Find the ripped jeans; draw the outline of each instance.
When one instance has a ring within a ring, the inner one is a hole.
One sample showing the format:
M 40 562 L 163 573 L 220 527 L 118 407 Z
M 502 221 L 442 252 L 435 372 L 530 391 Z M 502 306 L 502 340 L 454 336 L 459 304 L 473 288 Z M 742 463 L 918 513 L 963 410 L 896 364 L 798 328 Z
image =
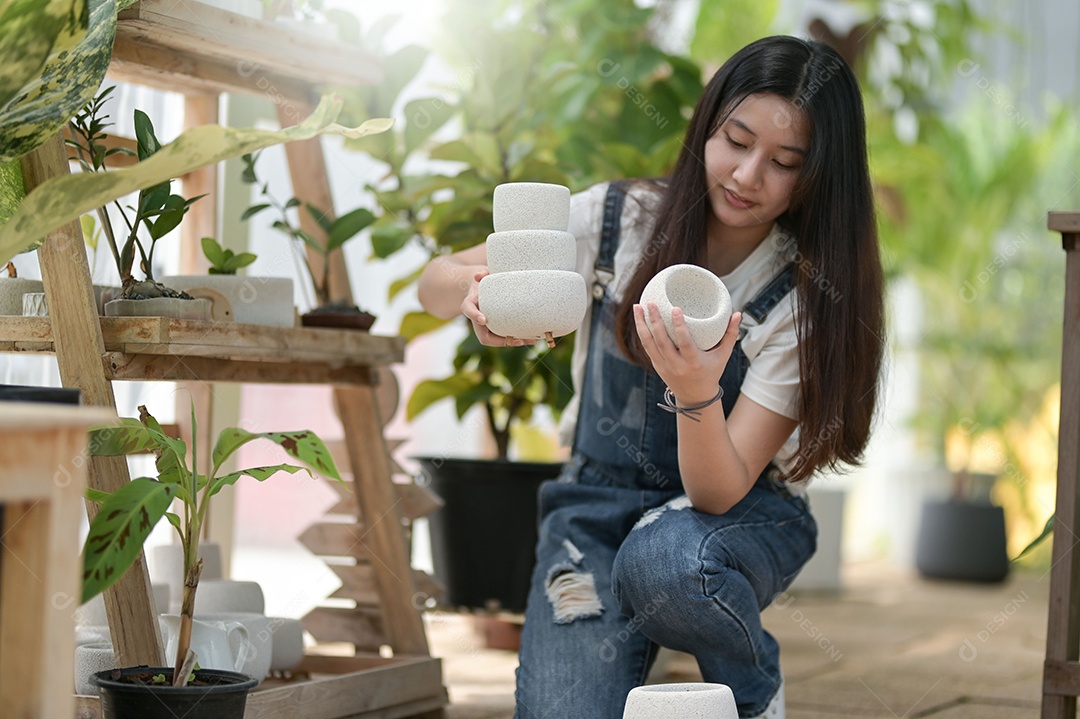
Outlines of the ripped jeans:
M 816 549 L 816 525 L 803 498 L 793 495 L 766 470 L 741 502 L 723 516 L 696 512 L 682 492 L 639 488 L 617 469 L 575 457 L 559 479 L 543 484 L 540 491 L 541 527 L 517 673 L 516 719 L 621 719 L 627 692 L 644 682 L 660 645 L 695 655 L 705 681 L 730 685 L 743 718 L 761 713 L 780 687 L 778 642 L 761 626 L 760 613 L 791 581 Z

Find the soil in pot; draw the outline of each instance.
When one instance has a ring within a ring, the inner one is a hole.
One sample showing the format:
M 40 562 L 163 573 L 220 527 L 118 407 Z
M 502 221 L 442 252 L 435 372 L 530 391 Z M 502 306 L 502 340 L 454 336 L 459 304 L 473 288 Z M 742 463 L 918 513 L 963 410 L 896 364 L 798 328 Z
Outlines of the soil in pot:
M 314 309 L 300 317 L 302 326 L 346 329 L 369 330 L 376 320 L 375 316 L 361 310 L 355 305 L 330 304 L 322 306 Z
M 247 696 L 258 680 L 239 673 L 219 670 L 201 669 L 195 672 L 195 680 L 182 688 L 153 683 L 153 677 L 161 673 L 171 680 L 173 668 L 154 668 L 142 666 L 97 672 L 90 681 L 98 686 L 101 702 L 101 708 L 103 719 L 175 719 L 180 716 L 189 719 L 243 719 Z

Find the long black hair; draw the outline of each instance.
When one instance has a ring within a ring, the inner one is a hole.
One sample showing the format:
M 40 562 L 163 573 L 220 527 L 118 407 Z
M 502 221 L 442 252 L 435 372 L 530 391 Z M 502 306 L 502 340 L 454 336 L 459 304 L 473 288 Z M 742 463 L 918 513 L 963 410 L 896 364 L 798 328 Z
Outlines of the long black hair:
M 786 100 L 803 113 L 811 140 L 787 210 L 778 220 L 798 266 L 795 284 L 800 377 L 799 445 L 790 480 L 806 480 L 818 469 L 858 463 L 867 444 L 877 404 L 884 351 L 884 287 L 867 159 L 864 109 L 857 82 L 849 66 L 835 50 L 819 42 L 777 35 L 756 41 L 733 55 L 707 84 L 690 121 L 682 152 L 670 177 L 661 185 L 656 224 L 643 257 L 628 285 L 618 310 L 619 346 L 631 360 L 648 367 L 649 362 L 634 329 L 632 308 L 650 279 L 663 268 L 680 263 L 699 263 L 711 210 L 708 198 L 709 184 L 704 163 L 705 146 L 737 105 L 750 95 L 771 94 Z M 794 118 L 776 117 L 778 123 Z

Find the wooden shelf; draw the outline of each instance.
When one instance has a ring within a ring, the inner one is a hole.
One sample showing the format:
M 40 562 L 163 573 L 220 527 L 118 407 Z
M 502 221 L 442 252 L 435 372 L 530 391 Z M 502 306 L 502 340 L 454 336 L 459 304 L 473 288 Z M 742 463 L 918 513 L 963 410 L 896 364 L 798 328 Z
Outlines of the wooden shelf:
M 106 351 L 123 355 L 143 355 L 221 360 L 244 360 L 263 363 L 320 362 L 331 366 L 316 371 L 348 375 L 343 368 L 379 366 L 403 361 L 405 340 L 401 337 L 372 335 L 361 331 L 298 327 L 277 327 L 220 322 L 169 319 L 158 317 L 102 317 L 101 328 Z M 0 317 L 0 352 L 23 352 L 50 353 L 54 351 L 53 330 L 49 317 Z M 122 357 L 112 357 L 120 368 L 118 378 L 137 379 L 136 367 Z M 156 379 L 186 379 L 182 374 L 167 377 L 164 368 L 143 362 Z M 211 372 L 228 374 L 229 370 L 214 367 L 214 363 L 208 361 L 200 366 Z M 261 381 L 238 376 L 220 381 Z M 273 370 L 267 369 L 265 381 L 272 381 Z M 184 373 L 184 368 L 173 368 L 177 373 Z
M 1048 228 L 1052 231 L 1064 233 L 1075 233 L 1080 232 L 1080 212 L 1050 212 L 1048 215 Z
M 276 101 L 281 98 L 299 101 L 309 100 L 317 86 L 368 86 L 381 81 L 382 70 L 378 61 L 352 45 L 292 31 L 279 23 L 251 18 L 190 0 L 143 0 L 120 13 L 109 75 L 117 80 L 139 83 L 170 91 L 211 93 L 224 92 L 245 92 L 267 96 Z

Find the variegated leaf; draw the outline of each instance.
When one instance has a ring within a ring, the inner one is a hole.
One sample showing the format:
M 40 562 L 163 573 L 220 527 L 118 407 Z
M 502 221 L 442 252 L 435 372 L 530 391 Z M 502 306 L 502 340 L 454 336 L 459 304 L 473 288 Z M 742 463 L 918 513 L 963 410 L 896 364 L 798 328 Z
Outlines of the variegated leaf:
M 5 103 L 0 106 L 0 163 L 5 163 L 29 152 L 57 134 L 66 124 L 97 92 L 109 66 L 116 29 L 116 15 L 115 0 L 81 0 L 89 3 L 88 24 L 84 21 L 65 23 L 44 66 Z
M 0 5 L 0 106 L 6 104 L 27 84 L 38 75 L 62 34 L 69 38 L 85 36 L 89 16 L 86 0 L 11 0 Z
M 117 424 L 93 429 L 90 433 L 89 446 L 90 454 L 97 456 L 119 456 L 152 451 L 159 447 L 159 442 L 154 433 L 137 420 L 133 418 L 120 418 Z
M 57 177 L 43 183 L 27 196 L 9 222 L 0 228 L 0 265 L 36 239 L 89 211 L 130 193 L 188 173 L 196 169 L 280 143 L 308 139 L 326 133 L 358 137 L 385 131 L 393 124 L 391 119 L 371 119 L 356 128 L 346 128 L 334 123 L 343 104 L 340 97 L 330 96 L 323 99 L 312 115 L 299 125 L 276 131 L 253 128 L 240 129 L 209 125 L 191 129 L 147 159 L 128 168 L 102 173 L 87 173 Z
M 106 589 L 123 575 L 139 555 L 149 533 L 166 512 L 174 495 L 173 487 L 142 476 L 133 480 L 112 494 L 92 521 L 84 548 L 82 603 L 87 601 Z
M 300 472 L 306 472 L 310 475 L 310 471 L 306 468 L 288 464 L 279 464 L 279 465 L 250 468 L 234 472 L 217 478 L 212 482 L 207 496 L 212 497 L 225 487 L 233 484 L 243 476 L 248 476 L 260 481 L 264 481 L 278 472 L 283 471 L 293 474 Z

